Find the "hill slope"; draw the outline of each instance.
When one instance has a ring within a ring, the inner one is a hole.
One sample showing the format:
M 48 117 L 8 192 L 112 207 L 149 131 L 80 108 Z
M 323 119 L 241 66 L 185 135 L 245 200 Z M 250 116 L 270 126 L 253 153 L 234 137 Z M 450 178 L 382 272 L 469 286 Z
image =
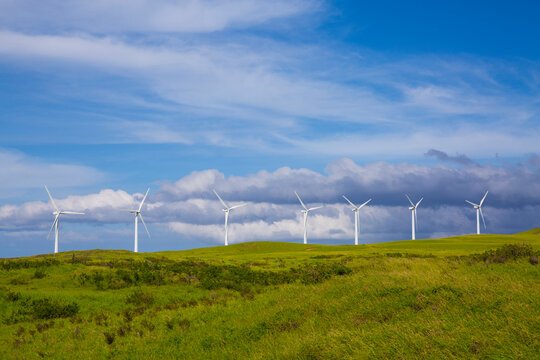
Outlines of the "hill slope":
M 539 229 L 518 234 L 469 236 L 430 240 L 405 241 L 357 246 L 332 246 L 261 242 L 183 251 L 137 254 L 126 251 L 97 250 L 0 261 L 0 314 L 3 325 L 0 329 L 0 352 L 5 359 L 55 358 L 188 359 L 296 359 L 421 358 L 480 358 L 489 357 L 534 358 L 540 349 L 536 334 L 540 326 L 540 300 L 538 294 L 539 269 L 536 265 L 540 241 Z

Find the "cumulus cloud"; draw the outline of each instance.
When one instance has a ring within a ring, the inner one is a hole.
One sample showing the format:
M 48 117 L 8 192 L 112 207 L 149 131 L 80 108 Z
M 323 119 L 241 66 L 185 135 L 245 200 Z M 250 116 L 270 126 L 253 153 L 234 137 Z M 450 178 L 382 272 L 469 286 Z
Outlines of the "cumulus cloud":
M 309 237 L 321 240 L 344 241 L 352 236 L 353 216 L 350 207 L 340 196 L 345 193 L 353 202 L 361 203 L 369 198 L 374 200 L 361 212 L 361 231 L 371 239 L 379 239 L 383 236 L 407 236 L 411 222 L 405 192 L 417 199 L 423 196 L 424 200 L 419 209 L 419 233 L 426 237 L 436 233 L 463 234 L 474 228 L 474 211 L 463 200 L 479 201 L 485 189 L 490 190 L 484 209 L 490 231 L 508 232 L 533 226 L 540 201 L 540 172 L 524 166 L 504 166 L 478 165 L 473 167 L 453 168 L 444 165 L 426 166 L 377 162 L 362 166 L 347 158 L 329 163 L 324 174 L 307 169 L 282 168 L 272 172 L 263 171 L 245 176 L 226 176 L 215 169 L 194 172 L 174 182 L 164 182 L 159 189 L 151 192 L 143 211 L 146 222 L 164 230 L 186 237 L 219 241 L 222 237 L 223 217 L 222 206 L 211 190 L 217 189 L 225 201 L 231 204 L 247 202 L 247 206 L 233 210 L 230 217 L 231 235 L 237 241 L 282 239 L 289 240 L 300 237 L 302 231 L 300 205 L 293 192 L 298 191 L 308 206 L 325 205 L 322 209 L 309 214 Z M 83 211 L 87 214 L 83 217 L 65 217 L 63 221 L 87 223 L 93 225 L 131 223 L 132 216 L 118 210 L 136 208 L 143 197 L 141 193 L 130 194 L 122 190 L 105 189 L 96 194 L 73 196 L 55 200 L 61 209 Z M 18 205 L 4 205 L 0 207 L 0 230 L 12 232 L 48 229 L 52 220 L 52 205 L 46 202 L 28 202 Z
M 462 168 L 458 169 L 441 164 L 434 166 L 429 166 L 406 163 L 393 164 L 385 162 L 375 162 L 360 166 L 348 157 L 328 163 L 324 174 L 307 169 L 293 169 L 285 167 L 272 172 L 262 171 L 251 175 L 226 177 L 215 169 L 195 172 L 173 183 L 165 181 L 155 198 L 185 200 L 193 196 L 211 199 L 215 197 L 211 190 L 215 188 L 226 198 L 237 201 L 267 202 L 281 204 L 290 204 L 298 202 L 293 192 L 297 190 L 306 202 L 328 202 L 333 203 L 339 200 L 343 193 L 361 201 L 373 196 L 375 202 L 386 205 L 400 205 L 405 201 L 404 194 L 425 197 L 427 206 L 450 205 L 462 204 L 465 198 L 475 198 L 482 195 L 487 188 L 491 191 L 490 202 L 499 206 L 524 206 L 540 202 L 540 173 L 523 166 L 509 164 L 502 167 L 488 165 Z

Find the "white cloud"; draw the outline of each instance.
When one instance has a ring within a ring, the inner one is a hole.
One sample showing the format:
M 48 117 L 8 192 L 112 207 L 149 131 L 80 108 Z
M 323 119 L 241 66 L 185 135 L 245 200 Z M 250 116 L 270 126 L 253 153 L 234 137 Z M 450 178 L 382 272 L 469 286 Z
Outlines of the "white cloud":
M 410 226 L 408 203 L 403 194 L 408 193 L 416 200 L 422 195 L 425 199 L 418 210 L 420 235 L 428 237 L 435 233 L 467 233 L 474 228 L 474 211 L 465 203 L 464 199 L 479 200 L 485 188 L 490 190 L 485 209 L 489 231 L 507 232 L 534 226 L 539 199 L 539 171 L 522 166 L 497 167 L 473 165 L 455 169 L 444 165 L 425 166 L 379 162 L 360 166 L 348 158 L 329 163 L 325 175 L 308 169 L 296 169 L 284 168 L 271 172 L 262 171 L 251 175 L 226 177 L 216 170 L 194 172 L 173 183 L 163 183 L 160 189 L 152 191 L 143 208 L 144 219 L 155 227 L 191 238 L 221 242 L 224 218 L 221 205 L 211 190 L 216 187 L 227 203 L 247 202 L 248 206 L 233 210 L 230 217 L 231 240 L 238 241 L 279 239 L 283 240 L 300 238 L 302 234 L 301 208 L 294 194 L 298 190 L 308 206 L 324 204 L 323 208 L 310 214 L 308 222 L 310 238 L 322 240 L 345 241 L 352 237 L 353 221 L 352 212 L 340 195 L 345 194 L 353 201 L 359 203 L 373 197 L 372 202 L 361 211 L 361 233 L 372 239 L 408 234 Z M 132 216 L 118 210 L 136 208 L 143 197 L 141 193 L 129 194 L 122 190 L 105 189 L 97 193 L 56 199 L 58 206 L 65 210 L 85 211 L 86 215 L 79 217 L 66 216 L 63 220 L 69 222 L 82 222 L 90 225 L 131 223 Z M 52 206 L 47 202 L 29 202 L 19 205 L 0 205 L 0 230 L 14 232 L 41 229 L 46 232 L 52 220 Z M 517 219 L 515 223 L 508 219 Z
M 5 0 L 0 3 L 0 22 L 6 27 L 30 31 L 48 31 L 52 32 L 73 31 L 82 31 L 92 33 L 115 32 L 161 32 L 202 33 L 220 31 L 231 28 L 241 28 L 265 23 L 269 21 L 298 15 L 317 10 L 319 1 L 297 0 L 276 0 L 272 1 L 256 0 L 229 0 L 225 1 L 213 0 L 101 0 L 88 1 L 82 0 L 49 0 L 45 2 L 37 0 Z
M 130 79 L 147 87 L 152 96 L 157 98 L 153 113 L 137 120 L 109 117 L 107 122 L 94 124 L 108 136 L 88 136 L 88 142 L 109 142 L 176 143 L 241 148 L 264 153 L 290 153 L 322 155 L 382 157 L 389 158 L 397 154 L 404 157 L 417 155 L 433 147 L 449 152 L 460 151 L 479 157 L 488 157 L 498 153 L 502 156 L 517 156 L 536 151 L 536 139 L 540 133 L 538 125 L 538 102 L 527 83 L 500 64 L 491 65 L 475 58 L 465 62 L 454 59 L 443 60 L 433 57 L 387 60 L 376 63 L 377 55 L 368 54 L 365 59 L 331 59 L 331 49 L 313 45 L 293 45 L 260 38 L 199 39 L 195 42 L 185 41 L 138 41 L 117 36 L 73 35 L 32 35 L 9 31 L 0 31 L 0 52 L 7 59 L 32 59 L 32 63 L 47 64 L 52 72 L 60 65 L 70 64 L 76 69 L 82 68 Z M 151 100 L 137 101 L 139 97 L 126 95 L 117 99 L 123 106 L 152 107 Z M 493 78 L 501 72 L 524 86 L 518 89 Z M 103 94 L 105 103 L 111 101 L 109 94 Z M 319 130 L 325 128 L 331 126 L 330 132 Z
M 64 187 L 94 184 L 104 179 L 105 175 L 100 171 L 91 167 L 79 165 L 65 164 L 50 162 L 37 158 L 27 156 L 19 152 L 9 151 L 0 149 L 0 183 L 4 189 L 15 189 L 41 187 L 45 184 L 51 184 Z

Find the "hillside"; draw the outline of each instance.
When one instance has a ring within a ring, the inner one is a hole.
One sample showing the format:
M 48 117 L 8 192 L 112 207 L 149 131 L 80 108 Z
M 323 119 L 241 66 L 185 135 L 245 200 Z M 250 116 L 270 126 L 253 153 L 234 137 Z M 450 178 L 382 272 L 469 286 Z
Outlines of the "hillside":
M 89 359 L 108 358 L 131 359 L 268 359 L 449 358 L 534 358 L 540 349 L 537 335 L 540 325 L 539 269 L 537 265 L 540 246 L 540 228 L 518 234 L 469 236 L 351 246 L 308 245 L 272 242 L 255 242 L 191 250 L 136 254 L 121 250 L 95 250 L 4 260 L 0 261 L 0 353 L 2 359 Z

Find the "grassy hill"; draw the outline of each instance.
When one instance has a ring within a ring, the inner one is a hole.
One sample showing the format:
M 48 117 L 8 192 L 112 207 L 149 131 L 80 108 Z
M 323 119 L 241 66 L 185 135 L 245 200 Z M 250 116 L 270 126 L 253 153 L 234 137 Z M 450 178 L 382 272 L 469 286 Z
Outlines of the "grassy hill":
M 536 358 L 539 352 L 540 308 L 538 257 L 540 249 L 540 228 L 519 234 L 467 236 L 428 240 L 405 241 L 354 246 L 332 246 L 269 242 L 256 242 L 191 250 L 136 254 L 120 250 L 94 250 L 0 260 L 0 359 L 95 359 L 108 358 L 131 359 L 325 359 L 400 358 Z

